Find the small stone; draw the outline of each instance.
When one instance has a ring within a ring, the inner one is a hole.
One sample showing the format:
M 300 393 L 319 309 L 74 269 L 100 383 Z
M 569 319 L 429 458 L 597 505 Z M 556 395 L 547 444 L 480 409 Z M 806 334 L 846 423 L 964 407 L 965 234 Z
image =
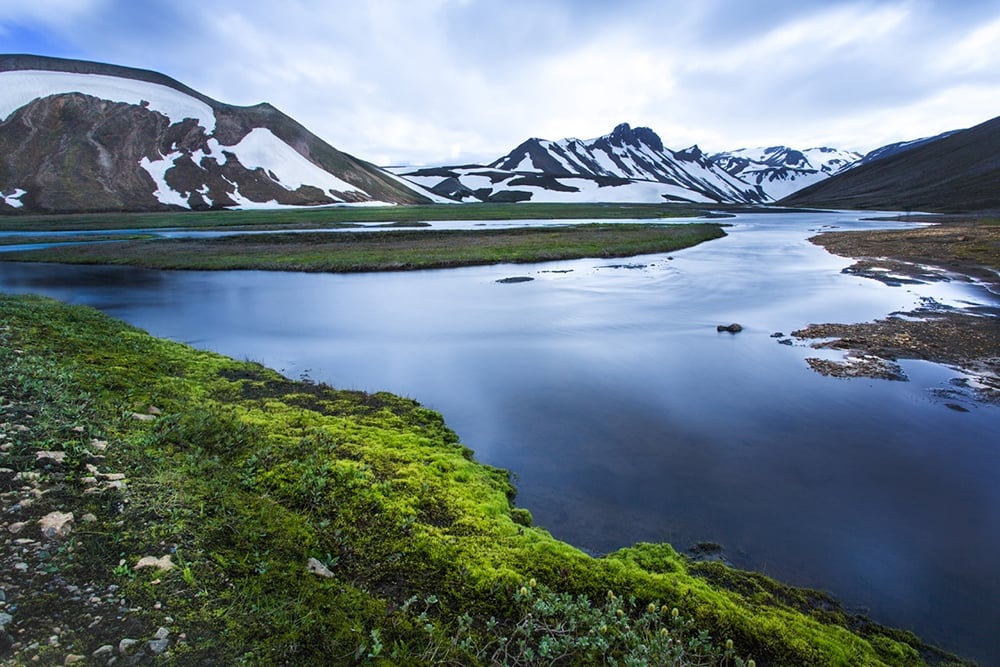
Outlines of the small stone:
M 114 651 L 114 647 L 109 644 L 105 644 L 100 647 L 93 652 L 92 656 L 96 658 L 100 658 L 111 655 Z
M 158 415 L 162 414 L 162 412 L 158 407 L 154 406 L 149 406 L 147 410 L 147 413 L 151 415 Z
M 10 614 L 4 612 L 0 612 L 0 631 L 3 631 L 9 623 L 10 624 L 13 620 L 13 616 Z
M 39 522 L 43 536 L 49 539 L 67 537 L 72 531 L 72 524 L 74 520 L 74 516 L 72 512 L 66 513 L 58 512 L 52 512 L 43 517 Z
M 64 665 L 68 665 L 75 664 L 85 661 L 86 657 L 82 655 L 68 654 L 64 661 Z
M 36 451 L 36 461 L 42 461 L 46 460 L 61 464 L 65 461 L 66 452 L 62 451 Z
M 105 479 L 111 481 L 124 480 L 126 477 L 126 475 L 122 473 L 108 473 L 100 475 Z
M 91 513 L 87 513 L 81 517 L 81 523 L 93 523 L 97 522 L 97 517 Z
M 784 337 L 784 333 L 780 332 L 776 332 L 770 335 L 771 338 L 782 338 Z
M 73 431 L 77 433 L 82 433 L 85 431 L 85 427 L 81 426 L 83 425 L 79 425 L 72 428 Z
M 160 626 L 154 635 L 154 639 L 159 640 L 165 639 L 170 636 L 170 631 L 168 628 Z
M 743 330 L 742 325 L 736 323 L 732 323 L 728 325 L 717 325 L 717 331 L 722 332 L 737 333 Z
M 127 655 L 132 649 L 139 641 L 134 639 L 126 638 L 120 641 L 118 645 L 118 651 L 120 655 Z
M 309 558 L 307 562 L 306 572 L 327 578 L 331 578 L 335 576 L 325 565 L 315 558 Z
M 171 557 L 169 554 L 158 558 L 151 556 L 147 556 L 140 559 L 133 569 L 137 570 L 148 567 L 155 567 L 165 571 L 173 569 L 175 566 L 171 561 Z
M 4 589 L 0 589 L 0 603 L 2 603 L 6 602 L 6 593 Z
M 157 640 L 151 640 L 147 642 L 147 647 L 152 654 L 156 655 L 160 655 L 166 651 L 169 646 L 169 640 L 165 639 L 159 639 Z
M 8 531 L 12 534 L 17 534 L 21 532 L 27 524 L 26 522 L 17 522 L 11 523 L 8 527 Z
M 95 450 L 100 451 L 105 451 L 108 447 L 107 441 L 96 439 L 91 439 L 91 445 Z
M 148 414 L 136 413 L 132 413 L 131 416 L 134 420 L 139 421 L 147 422 L 152 421 L 156 418 L 152 415 Z
M 19 562 L 14 565 L 14 569 L 19 572 L 23 573 L 27 572 L 28 568 L 28 564 L 24 562 Z

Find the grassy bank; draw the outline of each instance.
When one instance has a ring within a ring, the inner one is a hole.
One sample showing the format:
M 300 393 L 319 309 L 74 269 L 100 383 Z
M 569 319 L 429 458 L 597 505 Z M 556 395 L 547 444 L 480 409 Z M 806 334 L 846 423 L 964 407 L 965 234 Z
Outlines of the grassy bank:
M 289 380 L 266 368 L 160 340 L 92 310 L 33 297 L 0 297 L 0 488 L 8 511 L 2 516 L 0 655 L 11 664 L 63 664 L 70 655 L 93 662 L 158 660 L 168 664 L 621 664 L 738 665 L 751 658 L 761 665 L 917 665 L 948 661 L 907 633 L 889 630 L 848 614 L 827 597 L 713 563 L 692 563 L 666 545 L 643 544 L 595 559 L 553 538 L 512 502 L 515 492 L 505 472 L 478 463 L 438 415 L 407 399 L 385 394 L 366 394 Z
M 97 264 L 122 264 L 165 269 L 247 269 L 342 272 L 422 269 L 515 262 L 519 263 L 591 257 L 623 257 L 676 250 L 726 235 L 718 224 L 687 224 L 679 225 L 610 223 L 582 225 L 465 231 L 445 230 L 358 232 L 279 233 L 262 235 L 238 235 L 209 239 L 150 239 L 109 244 L 79 245 L 1 254 L 0 259 L 5 260 Z
M 181 211 L 158 213 L 113 213 L 28 216 L 16 215 L 0 217 L 0 231 L 39 231 L 153 228 L 214 228 L 251 227 L 260 229 L 288 227 L 303 228 L 331 228 L 360 223 L 417 223 L 429 221 L 481 220 L 614 219 L 652 219 L 701 216 L 709 212 L 709 208 L 680 204 L 548 204 L 544 203 L 498 204 L 483 204 L 399 206 L 351 206 L 316 208 L 254 210 Z

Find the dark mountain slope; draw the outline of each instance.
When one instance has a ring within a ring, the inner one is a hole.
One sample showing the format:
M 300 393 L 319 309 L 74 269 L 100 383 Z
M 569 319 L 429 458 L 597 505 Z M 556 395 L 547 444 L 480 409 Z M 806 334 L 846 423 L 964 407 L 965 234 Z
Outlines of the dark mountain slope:
M 1000 210 L 1000 116 L 979 125 L 849 169 L 819 183 L 794 193 L 778 202 L 782 206 L 854 209 L 913 210 L 940 212 L 958 212 Z

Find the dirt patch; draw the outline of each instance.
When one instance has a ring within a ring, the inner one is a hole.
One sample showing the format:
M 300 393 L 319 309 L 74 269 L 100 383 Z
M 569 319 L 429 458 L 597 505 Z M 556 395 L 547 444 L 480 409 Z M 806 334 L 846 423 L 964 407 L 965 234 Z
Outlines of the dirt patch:
M 895 313 L 887 318 L 872 322 L 853 324 L 813 324 L 792 333 L 798 339 L 825 339 L 810 345 L 817 349 L 834 349 L 848 351 L 844 360 L 808 359 L 810 366 L 818 372 L 837 377 L 869 377 L 905 381 L 905 375 L 895 362 L 899 359 L 920 359 L 948 365 L 974 377 L 977 382 L 975 388 L 981 399 L 1000 403 L 1000 309 L 959 310 L 935 305 L 904 313 Z
M 811 358 L 806 360 L 816 372 L 837 377 L 866 377 L 905 381 L 906 377 L 896 360 L 919 359 L 948 365 L 971 377 L 962 381 L 982 400 L 1000 404 L 1000 306 L 963 308 L 946 307 L 927 299 L 923 306 L 909 312 L 898 312 L 874 322 L 851 324 L 812 324 L 791 334 L 799 339 L 824 339 L 810 345 L 815 348 L 845 350 L 847 355 L 841 360 Z M 809 240 L 836 254 L 857 259 L 843 272 L 877 280 L 892 286 L 954 280 L 982 282 L 993 292 L 1000 293 L 1000 219 L 951 216 L 932 226 L 914 229 L 824 233 Z
M 856 263 L 843 271 L 893 284 L 947 280 L 981 281 L 1000 294 L 1000 219 L 958 218 L 952 217 L 932 226 L 914 229 L 838 232 L 829 232 L 810 238 L 812 242 L 837 255 L 858 259 Z

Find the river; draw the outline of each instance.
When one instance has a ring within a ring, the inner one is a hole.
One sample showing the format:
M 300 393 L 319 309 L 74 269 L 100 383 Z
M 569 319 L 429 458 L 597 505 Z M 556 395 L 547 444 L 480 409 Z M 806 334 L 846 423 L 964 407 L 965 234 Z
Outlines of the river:
M 393 391 L 440 411 L 481 461 L 512 470 L 519 490 L 517 502 L 557 537 L 597 554 L 639 541 L 669 541 L 681 550 L 701 541 L 721 544 L 729 561 L 793 584 L 825 590 L 880 622 L 913 630 L 927 640 L 988 664 L 999 664 L 1000 590 L 1000 408 L 978 402 L 951 382 L 959 372 L 927 362 L 902 362 L 910 382 L 826 378 L 808 369 L 806 356 L 825 356 L 797 341 L 789 347 L 771 336 L 813 323 L 866 321 L 934 299 L 945 304 L 996 303 L 997 297 L 979 286 L 956 282 L 894 287 L 839 271 L 850 263 L 806 241 L 815 230 L 872 228 L 852 213 L 739 215 L 725 238 L 674 253 L 619 260 L 587 260 L 398 273 L 335 275 L 257 272 L 169 272 L 124 268 L 0 263 L 0 291 L 43 293 L 71 303 L 89 304 L 156 334 L 344 388 Z M 742 324 L 740 334 L 717 333 L 716 324 Z M 531 281 L 501 285 L 497 279 L 528 276 Z

